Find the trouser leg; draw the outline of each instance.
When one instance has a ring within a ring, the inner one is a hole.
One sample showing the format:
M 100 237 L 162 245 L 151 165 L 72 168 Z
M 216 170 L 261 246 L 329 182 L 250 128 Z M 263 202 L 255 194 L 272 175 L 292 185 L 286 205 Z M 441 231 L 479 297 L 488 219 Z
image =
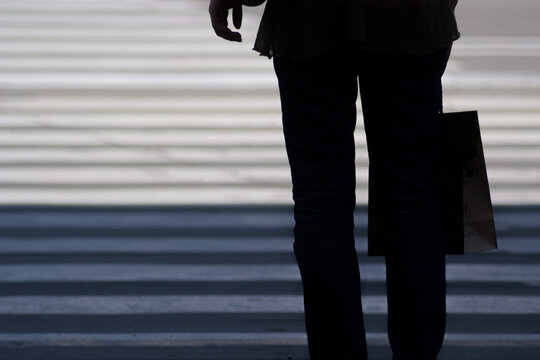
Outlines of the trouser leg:
M 274 67 L 278 79 L 282 108 L 283 131 L 292 178 L 295 222 L 293 248 L 300 272 L 303 288 L 306 332 L 311 360 L 325 359 L 357 360 L 368 359 L 362 310 L 360 278 L 353 233 L 354 226 L 353 215 L 355 204 L 355 155 L 354 132 L 356 121 L 357 76 L 353 66 L 346 66 L 351 56 L 343 58 L 337 55 L 322 55 L 303 61 L 297 61 L 274 57 Z
M 435 360 L 442 345 L 445 329 L 446 304 L 445 259 L 441 220 L 439 208 L 438 165 L 438 132 L 437 115 L 442 105 L 441 77 L 446 67 L 447 53 L 445 49 L 421 56 L 384 54 L 367 51 L 361 53 L 357 60 L 364 120 L 369 156 L 369 181 L 373 183 L 376 194 L 370 194 L 370 201 L 377 201 L 377 208 L 387 246 L 385 259 L 386 265 L 388 309 L 388 333 L 395 360 Z

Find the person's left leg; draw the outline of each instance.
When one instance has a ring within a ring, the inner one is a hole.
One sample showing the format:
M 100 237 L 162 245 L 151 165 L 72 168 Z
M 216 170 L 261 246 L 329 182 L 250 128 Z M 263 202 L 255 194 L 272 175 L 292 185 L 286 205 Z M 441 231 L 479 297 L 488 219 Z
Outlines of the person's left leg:
M 448 49 L 442 49 L 423 55 L 387 54 L 368 51 L 359 56 L 360 88 L 370 165 L 370 202 L 376 201 L 378 216 L 386 243 L 385 261 L 388 304 L 388 333 L 394 360 L 435 360 L 441 348 L 445 332 L 446 300 L 444 239 L 440 209 L 438 179 L 440 163 L 438 114 L 442 106 L 442 90 L 441 79 L 446 67 L 449 53 Z
M 304 61 L 297 61 L 274 57 L 274 67 L 278 79 L 282 108 L 283 129 L 292 178 L 295 222 L 293 246 L 303 285 L 306 328 L 310 360 L 367 360 L 367 350 L 361 298 L 360 274 L 354 240 L 355 176 L 355 155 L 354 132 L 356 121 L 357 75 L 350 57 L 343 55 L 320 55 Z

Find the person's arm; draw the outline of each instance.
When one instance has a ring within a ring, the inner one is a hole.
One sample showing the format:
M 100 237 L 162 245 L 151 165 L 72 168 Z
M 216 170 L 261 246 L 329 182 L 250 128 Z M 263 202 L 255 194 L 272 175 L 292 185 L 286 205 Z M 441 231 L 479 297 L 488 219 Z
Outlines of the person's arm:
M 242 21 L 242 5 L 251 6 L 258 6 L 265 2 L 265 0 L 210 0 L 209 8 L 209 12 L 211 19 L 212 26 L 217 36 L 218 36 L 227 40 L 242 42 L 241 33 L 231 31 L 228 27 L 228 21 L 227 21 L 229 9 L 232 9 L 232 13 L 233 23 L 236 29 L 240 29 Z

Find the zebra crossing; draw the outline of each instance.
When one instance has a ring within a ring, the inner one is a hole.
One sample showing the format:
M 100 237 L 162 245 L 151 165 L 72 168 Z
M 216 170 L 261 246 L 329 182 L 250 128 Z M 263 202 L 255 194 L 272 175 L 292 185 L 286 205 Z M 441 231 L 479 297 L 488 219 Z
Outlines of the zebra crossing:
M 300 276 L 292 252 L 292 202 L 290 177 L 282 134 L 279 95 L 271 61 L 251 50 L 263 7 L 244 9 L 243 43 L 230 43 L 216 37 L 210 25 L 206 1 L 21 0 L 0 2 L 0 275 L 0 359 L 91 359 L 95 360 L 144 359 L 307 359 Z M 443 80 L 445 112 L 478 109 L 500 248 L 486 253 L 447 257 L 448 305 L 447 333 L 440 359 L 540 359 L 540 153 L 540 33 L 526 36 L 466 36 L 456 42 Z M 357 187 L 356 242 L 362 279 L 363 303 L 371 359 L 391 359 L 386 332 L 386 309 L 384 259 L 367 256 L 367 155 L 360 102 L 356 136 Z
M 0 251 L 0 359 L 308 359 L 304 325 L 301 281 L 292 250 L 292 209 L 286 206 L 211 206 L 118 207 L 82 207 L 2 207 Z M 499 229 L 499 249 L 485 253 L 447 256 L 447 333 L 440 359 L 537 359 L 540 349 L 540 276 L 539 209 L 526 207 L 496 208 L 496 222 Z M 387 359 L 391 357 L 386 331 L 386 299 L 384 258 L 367 256 L 367 210 L 360 206 L 355 215 L 357 248 L 362 282 L 362 299 L 371 359 Z

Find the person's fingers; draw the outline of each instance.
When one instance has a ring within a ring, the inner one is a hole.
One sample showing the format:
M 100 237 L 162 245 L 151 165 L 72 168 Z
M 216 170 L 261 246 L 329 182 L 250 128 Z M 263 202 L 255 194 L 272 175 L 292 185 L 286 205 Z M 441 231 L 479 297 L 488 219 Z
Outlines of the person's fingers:
M 227 40 L 241 42 L 241 34 L 238 32 L 234 32 L 229 29 L 225 23 L 225 25 L 221 24 L 217 24 L 214 28 L 215 33 L 220 37 L 221 37 Z
M 232 9 L 233 23 L 236 29 L 240 29 L 242 21 L 242 4 L 239 2 L 237 2 L 233 7 Z

